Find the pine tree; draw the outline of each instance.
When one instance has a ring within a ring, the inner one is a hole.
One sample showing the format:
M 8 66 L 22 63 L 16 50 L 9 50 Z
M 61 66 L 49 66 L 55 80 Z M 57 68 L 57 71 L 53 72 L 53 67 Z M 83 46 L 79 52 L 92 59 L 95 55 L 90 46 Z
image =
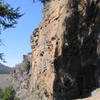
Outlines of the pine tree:
M 19 8 L 14 9 L 14 8 L 11 7 L 8 3 L 4 3 L 3 0 L 0 0 L 0 29 L 4 29 L 14 27 L 15 24 L 17 24 L 17 19 L 18 19 L 23 15 L 19 13 Z
M 0 0 L 0 34 L 2 30 L 9 28 L 11 28 L 15 27 L 15 24 L 17 24 L 17 20 L 24 14 L 20 14 L 19 9 L 19 8 L 14 9 L 14 8 L 11 7 L 8 3 L 4 3 L 4 1 L 2 0 Z M 1 53 L 0 54 L 0 60 L 3 60 L 2 56 L 4 55 Z M 0 38 L 0 42 L 1 44 L 1 40 Z

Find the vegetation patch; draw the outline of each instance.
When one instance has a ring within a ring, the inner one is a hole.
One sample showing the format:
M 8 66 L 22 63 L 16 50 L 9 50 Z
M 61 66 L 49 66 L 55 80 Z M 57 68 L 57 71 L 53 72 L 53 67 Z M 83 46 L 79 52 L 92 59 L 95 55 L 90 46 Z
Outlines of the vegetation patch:
M 6 89 L 4 91 L 0 89 L 0 99 L 3 100 L 20 100 L 17 96 L 16 98 L 16 93 L 12 86 L 10 86 L 6 87 Z
M 29 73 L 30 67 L 30 62 L 27 58 L 25 59 L 24 60 L 24 72 L 25 70 L 28 74 Z

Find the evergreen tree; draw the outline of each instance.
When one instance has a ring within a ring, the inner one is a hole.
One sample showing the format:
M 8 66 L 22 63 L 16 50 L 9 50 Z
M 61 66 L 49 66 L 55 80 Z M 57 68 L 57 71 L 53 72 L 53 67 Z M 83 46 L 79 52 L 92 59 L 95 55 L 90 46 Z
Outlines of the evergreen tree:
M 16 23 L 17 25 L 17 19 L 19 19 L 22 15 L 21 13 L 20 15 L 19 8 L 14 9 L 14 8 L 11 7 L 8 3 L 4 3 L 4 1 L 2 0 L 0 0 L 0 32 L 1 34 L 1 30 L 9 28 L 13 28 Z M 1 53 L 0 54 L 0 60 L 3 60 L 2 56 L 4 55 Z M 0 42 L 1 44 L 1 40 L 0 38 Z
M 14 9 L 14 8 L 11 7 L 8 3 L 4 3 L 3 0 L 0 0 L 0 29 L 4 29 L 14 27 L 15 24 L 17 24 L 17 19 L 18 19 L 23 15 L 19 13 L 19 8 Z

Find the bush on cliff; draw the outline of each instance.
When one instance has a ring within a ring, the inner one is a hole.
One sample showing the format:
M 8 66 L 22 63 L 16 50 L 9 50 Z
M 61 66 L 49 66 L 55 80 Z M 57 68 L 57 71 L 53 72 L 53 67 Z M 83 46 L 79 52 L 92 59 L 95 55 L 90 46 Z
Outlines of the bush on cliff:
M 30 63 L 28 59 L 26 59 L 28 58 L 24 59 L 24 70 L 28 73 L 29 73 L 30 67 Z
M 20 98 L 16 97 L 16 93 L 12 86 L 10 86 L 6 87 L 6 89 L 4 91 L 4 93 L 0 88 L 0 100 L 20 100 L 18 99 Z

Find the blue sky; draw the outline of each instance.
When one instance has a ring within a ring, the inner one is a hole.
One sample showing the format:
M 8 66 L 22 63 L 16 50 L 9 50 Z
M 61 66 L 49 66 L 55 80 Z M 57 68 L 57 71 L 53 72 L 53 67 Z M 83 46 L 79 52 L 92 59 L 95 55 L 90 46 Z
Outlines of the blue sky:
M 20 7 L 20 11 L 21 13 L 25 13 L 25 15 L 21 17 L 18 21 L 18 25 L 17 23 L 16 28 L 12 28 L 11 30 L 11 28 L 4 31 L 2 33 L 0 37 L 2 40 L 4 44 L 4 47 L 3 44 L 0 48 L 0 52 L 3 52 L 4 53 L 4 57 L 7 62 L 7 63 L 4 64 L 7 65 L 11 67 L 12 67 L 16 64 L 20 63 L 22 61 L 23 55 L 24 54 L 28 54 L 26 53 L 31 52 L 30 41 L 30 37 L 34 29 L 38 27 L 41 19 L 42 17 L 42 9 L 43 5 L 39 2 L 33 3 L 33 0 L 4 0 L 7 2 L 13 7 L 16 8 L 16 7 Z

